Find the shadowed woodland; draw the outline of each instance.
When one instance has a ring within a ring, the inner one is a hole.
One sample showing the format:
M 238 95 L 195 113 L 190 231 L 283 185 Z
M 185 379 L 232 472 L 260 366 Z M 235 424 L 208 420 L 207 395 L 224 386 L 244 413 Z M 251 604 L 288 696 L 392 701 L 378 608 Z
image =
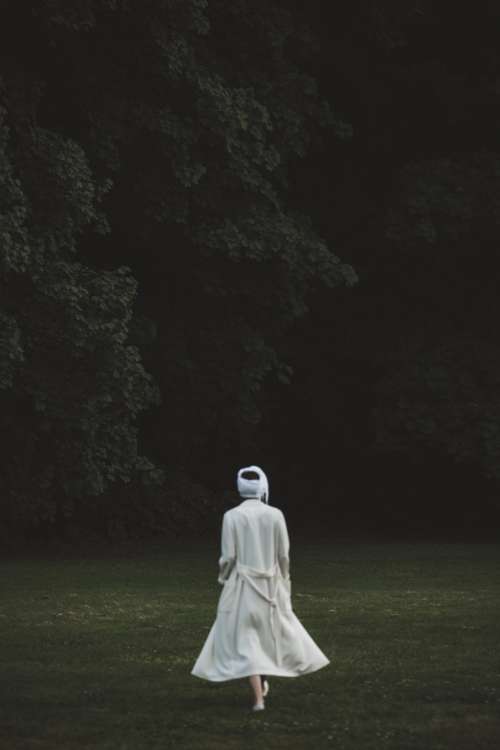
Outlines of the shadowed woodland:
M 424 0 L 345 2 L 274 0 L 43 0 L 37 3 L 6 1 L 0 12 L 0 403 L 2 417 L 1 524 L 4 538 L 126 538 L 156 534 L 218 533 L 221 512 L 233 502 L 235 470 L 249 463 L 261 464 L 270 478 L 271 502 L 282 507 L 296 530 L 345 534 L 483 536 L 498 527 L 500 463 L 499 241 L 500 237 L 500 8 L 493 1 L 470 5 Z

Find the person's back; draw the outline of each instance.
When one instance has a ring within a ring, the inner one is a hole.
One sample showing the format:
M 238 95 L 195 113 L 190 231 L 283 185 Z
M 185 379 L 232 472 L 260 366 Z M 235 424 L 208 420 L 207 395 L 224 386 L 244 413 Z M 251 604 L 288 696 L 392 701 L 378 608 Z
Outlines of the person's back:
M 286 577 L 288 570 L 288 551 L 285 537 L 286 531 L 285 519 L 281 510 L 266 504 L 255 498 L 250 498 L 241 502 L 239 506 L 227 512 L 235 541 L 236 560 L 241 564 L 261 570 L 271 570 L 275 564 L 279 563 L 282 575 Z

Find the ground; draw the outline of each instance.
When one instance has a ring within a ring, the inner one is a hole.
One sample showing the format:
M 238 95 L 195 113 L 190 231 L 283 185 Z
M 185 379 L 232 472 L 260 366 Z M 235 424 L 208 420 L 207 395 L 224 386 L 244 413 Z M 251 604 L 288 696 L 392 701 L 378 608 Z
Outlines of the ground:
M 4 560 L 0 606 L 0 750 L 116 750 L 238 750 L 242 748 L 267 748 L 361 750 L 494 750 L 500 746 L 500 547 L 492 544 L 379 544 L 326 542 L 292 544 L 291 563 L 293 609 L 332 664 L 308 677 L 272 679 L 266 711 L 252 714 L 250 689 L 247 680 L 212 684 L 189 675 L 214 618 L 218 595 L 216 545 L 178 543 L 107 555 L 51 556 Z

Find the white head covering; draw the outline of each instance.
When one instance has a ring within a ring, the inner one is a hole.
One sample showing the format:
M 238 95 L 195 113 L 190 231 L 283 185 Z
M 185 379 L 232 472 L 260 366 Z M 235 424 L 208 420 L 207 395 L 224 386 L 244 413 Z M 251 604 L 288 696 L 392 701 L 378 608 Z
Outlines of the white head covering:
M 269 498 L 269 487 L 267 477 L 260 467 L 252 465 L 239 470 L 237 477 L 237 485 L 240 496 L 246 499 L 251 498 L 257 498 L 262 500 L 268 504 Z M 245 479 L 242 475 L 247 472 L 253 472 L 259 475 L 259 479 Z

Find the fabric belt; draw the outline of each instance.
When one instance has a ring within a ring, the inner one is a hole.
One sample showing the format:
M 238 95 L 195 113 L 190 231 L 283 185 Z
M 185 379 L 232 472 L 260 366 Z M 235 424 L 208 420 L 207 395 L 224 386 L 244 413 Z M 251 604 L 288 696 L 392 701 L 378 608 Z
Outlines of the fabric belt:
M 281 666 L 281 642 L 279 625 L 276 621 L 277 613 L 277 602 L 276 597 L 278 582 L 278 577 L 281 573 L 278 563 L 266 570 L 256 569 L 238 562 L 236 564 L 236 573 L 250 585 L 258 595 L 270 604 L 270 624 L 271 630 L 276 646 L 276 656 L 277 664 Z M 261 578 L 270 579 L 276 577 L 276 581 L 273 594 L 270 598 L 256 584 L 255 579 Z

